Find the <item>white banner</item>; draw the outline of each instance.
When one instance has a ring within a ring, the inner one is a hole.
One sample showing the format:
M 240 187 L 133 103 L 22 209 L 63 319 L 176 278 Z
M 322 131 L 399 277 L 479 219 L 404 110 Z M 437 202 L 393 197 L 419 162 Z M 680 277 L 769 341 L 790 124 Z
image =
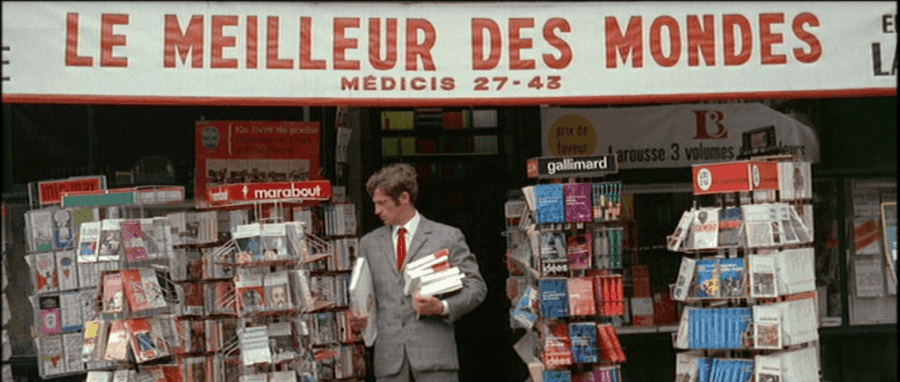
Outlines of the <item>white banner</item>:
M 150 104 L 388 105 L 392 104 L 477 105 L 489 100 L 492 104 L 585 104 L 657 101 L 680 102 L 710 99 L 797 98 L 840 96 L 896 96 L 897 2 L 626 2 L 482 3 L 172 2 L 3 2 L 2 6 L 3 102 L 135 103 Z
M 689 167 L 694 164 L 724 162 L 737 160 L 743 146 L 744 133 L 774 126 L 774 143 L 781 154 L 803 156 L 815 163 L 819 161 L 819 145 L 814 130 L 766 106 L 756 103 L 740 104 L 701 104 L 606 108 L 565 108 L 549 107 L 541 109 L 542 156 L 559 157 L 582 155 L 593 156 L 607 154 L 617 154 L 621 169 Z

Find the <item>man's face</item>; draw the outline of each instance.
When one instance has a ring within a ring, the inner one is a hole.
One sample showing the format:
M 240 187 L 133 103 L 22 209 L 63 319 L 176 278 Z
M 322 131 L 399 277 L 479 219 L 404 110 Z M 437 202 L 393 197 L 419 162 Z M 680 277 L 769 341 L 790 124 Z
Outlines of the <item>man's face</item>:
M 400 221 L 402 206 L 400 202 L 392 199 L 383 193 L 380 189 L 375 189 L 372 199 L 375 206 L 375 214 L 382 220 L 385 225 L 399 225 L 405 223 Z M 402 201 L 403 196 L 401 196 Z

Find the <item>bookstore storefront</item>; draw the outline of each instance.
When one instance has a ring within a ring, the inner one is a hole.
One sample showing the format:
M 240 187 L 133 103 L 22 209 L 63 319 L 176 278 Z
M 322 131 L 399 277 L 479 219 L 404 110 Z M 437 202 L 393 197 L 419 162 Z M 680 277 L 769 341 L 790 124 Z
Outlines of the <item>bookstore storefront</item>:
M 778 4 L 747 2 L 647 4 L 587 3 L 421 3 L 366 3 L 364 7 L 318 3 L 133 3 L 3 2 L 4 205 L 3 381 L 104 379 L 103 371 L 159 381 L 230 380 L 240 375 L 271 381 L 373 380 L 370 351 L 344 329 L 349 302 L 341 283 L 350 277 L 356 240 L 380 224 L 364 188 L 365 178 L 384 165 L 401 161 L 417 167 L 422 196 L 417 206 L 424 215 L 463 229 L 489 289 L 486 302 L 456 323 L 462 381 L 587 380 L 658 381 L 693 376 L 741 369 L 760 378 L 761 367 L 779 363 L 783 382 L 817 374 L 827 381 L 896 380 L 896 4 L 891 2 Z M 746 217 L 761 204 L 785 206 L 785 223 L 770 223 L 771 243 L 750 245 L 739 219 L 736 245 L 667 246 L 688 215 L 683 242 L 697 244 L 707 217 L 727 211 Z M 589 220 L 543 221 L 523 190 L 557 183 L 565 191 L 586 184 L 596 214 Z M 257 288 L 235 279 L 226 256 L 239 237 L 280 237 L 285 260 L 266 259 Z M 703 264 L 739 261 L 744 269 L 737 294 L 677 296 L 673 289 L 687 263 L 697 274 L 686 280 L 696 284 Z M 698 191 L 698 166 L 750 164 L 777 169 L 773 188 L 753 188 L 754 173 L 734 177 L 748 186 L 715 193 Z M 83 225 L 96 226 L 101 249 L 105 231 L 177 234 L 156 249 L 123 240 L 120 254 L 82 260 Z M 704 344 L 678 327 L 707 320 L 694 312 L 725 312 L 749 322 L 732 343 Z M 592 309 L 547 314 L 544 284 L 561 280 L 564 289 L 587 279 Z M 31 190 L 72 187 L 96 178 L 93 188 L 131 200 L 80 208 Z M 164 297 L 141 304 L 126 287 L 118 305 L 90 301 L 104 293 L 108 279 L 151 278 Z M 615 170 L 532 175 L 525 164 L 534 157 L 558 159 L 560 173 L 577 157 L 611 161 Z M 774 277 L 785 282 L 780 293 L 757 295 L 750 289 L 751 257 L 773 259 Z M 548 261 L 541 234 L 559 243 L 590 244 L 588 264 Z M 249 309 L 230 287 L 272 298 L 278 285 L 294 293 L 288 308 Z M 768 314 L 781 324 L 776 341 L 762 347 L 759 318 Z M 153 345 L 140 343 L 144 323 L 173 329 Z M 815 367 L 799 370 L 783 366 L 814 353 Z M 781 184 L 798 184 L 799 192 L 787 197 Z M 297 219 L 314 231 L 292 231 Z M 813 322 L 794 319 L 809 308 Z M 887 357 L 862 357 L 874 347 Z M 113 334 L 126 340 L 109 350 Z M 801 175 L 784 178 L 788 164 Z M 44 220 L 49 241 L 39 244 Z M 516 309 L 525 300 L 535 311 Z M 87 352 L 86 339 L 100 344 Z

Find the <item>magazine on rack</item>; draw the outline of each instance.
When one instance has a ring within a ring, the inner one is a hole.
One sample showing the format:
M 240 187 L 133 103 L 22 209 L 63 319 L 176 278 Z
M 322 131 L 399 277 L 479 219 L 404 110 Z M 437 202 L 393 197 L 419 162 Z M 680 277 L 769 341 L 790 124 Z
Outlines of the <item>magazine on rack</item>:
M 718 234 L 719 225 L 718 221 L 719 215 L 719 208 L 701 208 L 696 211 L 691 228 L 693 239 L 691 249 L 697 250 L 706 249 L 715 249 L 719 247 L 718 240 L 719 232 Z
M 98 248 L 98 261 L 118 261 L 121 257 L 123 253 L 122 238 L 122 233 L 120 225 L 122 219 L 103 219 L 101 223 L 100 238 Z
M 782 346 L 782 330 L 781 322 L 782 320 L 779 307 L 774 305 L 757 305 L 752 307 L 753 312 L 754 342 L 754 347 L 758 349 L 780 349 Z
M 691 227 L 692 222 L 694 219 L 695 210 L 692 209 L 683 213 L 679 221 L 673 234 L 667 238 L 667 248 L 669 251 L 676 252 L 682 250 L 685 240 L 687 237 Z
M 753 299 L 762 297 L 769 298 L 778 296 L 778 284 L 776 281 L 776 256 L 771 254 L 761 255 L 757 255 L 749 254 L 747 260 L 749 269 L 750 289 L 750 295 Z
M 78 242 L 78 262 L 96 262 L 98 259 L 98 248 L 100 239 L 101 225 L 101 221 L 93 221 L 91 222 L 86 222 L 81 224 Z
M 68 249 L 66 250 L 58 251 L 55 253 L 56 261 L 56 271 L 59 282 L 59 290 L 71 290 L 78 289 L 78 282 L 77 265 L 75 251 L 74 249 Z

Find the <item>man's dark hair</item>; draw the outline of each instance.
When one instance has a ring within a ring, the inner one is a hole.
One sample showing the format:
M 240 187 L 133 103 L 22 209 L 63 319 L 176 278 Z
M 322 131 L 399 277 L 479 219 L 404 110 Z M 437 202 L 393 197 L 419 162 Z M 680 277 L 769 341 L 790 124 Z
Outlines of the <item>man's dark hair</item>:
M 418 192 L 417 175 L 415 170 L 411 165 L 404 163 L 397 163 L 386 166 L 371 176 L 366 183 L 366 188 L 369 195 L 374 196 L 375 190 L 379 190 L 392 199 L 397 201 L 404 191 L 409 194 L 411 203 L 415 203 Z

